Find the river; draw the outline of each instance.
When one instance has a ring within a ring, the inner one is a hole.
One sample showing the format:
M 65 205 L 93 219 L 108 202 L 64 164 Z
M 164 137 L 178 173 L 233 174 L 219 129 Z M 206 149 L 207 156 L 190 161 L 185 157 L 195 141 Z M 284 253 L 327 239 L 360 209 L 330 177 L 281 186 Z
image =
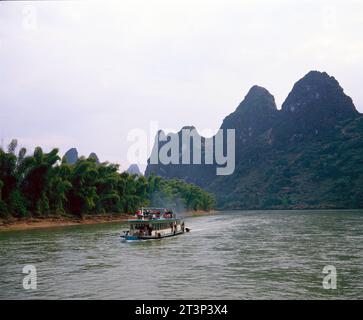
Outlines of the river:
M 113 223 L 62 227 L 22 231 L 0 232 L 0 298 L 5 299 L 363 299 L 363 210 L 332 210 L 306 211 L 238 211 L 224 212 L 214 215 L 186 218 L 186 226 L 192 229 L 190 233 L 171 238 L 133 243 L 122 243 L 119 237 L 120 231 L 128 226 L 123 223 Z M 37 290 L 25 290 L 22 283 L 25 276 L 21 271 L 26 264 L 36 266 Z M 336 270 L 336 289 L 323 289 L 324 266 L 334 266 Z

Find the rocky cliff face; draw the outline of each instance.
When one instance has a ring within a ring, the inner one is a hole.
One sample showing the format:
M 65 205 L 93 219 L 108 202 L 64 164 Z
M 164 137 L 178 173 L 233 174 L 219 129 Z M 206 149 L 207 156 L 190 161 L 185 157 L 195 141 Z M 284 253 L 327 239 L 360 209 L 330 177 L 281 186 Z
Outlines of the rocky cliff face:
M 270 129 L 277 122 L 279 113 L 276 106 L 274 97 L 264 88 L 257 86 L 253 86 L 234 112 L 226 117 L 221 125 L 221 129 L 235 129 L 236 141 L 236 158 L 238 163 L 242 158 L 242 154 L 250 145 L 255 143 L 259 136 Z
M 63 159 L 66 163 L 71 164 L 75 164 L 78 160 L 80 157 L 76 148 L 71 148 L 64 154 Z M 93 151 L 88 157 L 88 159 L 93 159 L 96 163 L 100 163 L 98 156 Z
M 356 118 L 359 114 L 356 109 L 351 98 L 345 94 L 343 89 L 335 78 L 330 76 L 326 72 L 311 71 L 296 83 L 286 99 L 282 106 L 281 120 L 274 130 L 275 137 L 285 144 L 287 139 L 294 142 L 296 140 L 304 140 L 309 137 L 315 135 L 324 134 L 331 131 L 337 123 L 342 121 Z
M 63 159 L 67 162 L 65 163 L 71 164 L 75 164 L 77 162 L 78 158 L 78 152 L 76 148 L 72 148 L 68 150 L 63 157 Z
M 290 115 L 291 118 L 295 118 L 301 120 L 306 120 L 311 117 L 311 120 L 315 123 L 323 121 L 330 121 L 342 120 L 356 116 L 358 113 L 351 98 L 345 94 L 343 89 L 335 78 L 324 72 L 311 71 L 296 83 L 282 106 L 282 111 Z
M 236 129 L 236 170 L 231 176 L 215 176 L 215 165 L 174 165 L 148 164 L 146 175 L 153 173 L 168 178 L 179 178 L 202 186 L 216 195 L 219 207 L 240 209 L 263 208 L 322 208 L 363 207 L 363 165 L 363 117 L 357 111 L 350 97 L 348 97 L 335 79 L 324 72 L 311 71 L 296 83 L 282 106 L 281 110 L 277 110 L 274 98 L 265 88 L 253 86 L 234 112 L 226 117 L 221 125 L 221 129 Z M 179 157 L 182 157 L 183 150 L 182 146 L 179 150 Z
M 203 185 L 212 179 L 215 173 L 215 164 L 205 164 L 201 165 L 192 163 L 190 164 L 182 164 L 183 160 L 182 158 L 187 149 L 187 145 L 182 143 L 183 139 L 182 131 L 185 130 L 196 135 L 200 138 L 201 143 L 200 147 L 197 148 L 199 153 L 201 153 L 201 159 L 203 164 L 205 150 L 204 149 L 206 139 L 199 134 L 194 126 L 185 126 L 177 133 L 172 133 L 166 134 L 162 131 L 159 131 L 158 135 L 160 140 L 157 149 L 154 145 L 152 156 L 159 153 L 163 146 L 170 142 L 175 137 L 177 137 L 179 141 L 179 147 L 177 159 L 179 164 L 171 164 L 165 165 L 160 162 L 157 164 L 150 163 L 150 158 L 148 161 L 148 165 L 145 172 L 145 176 L 148 176 L 153 173 L 160 176 L 172 178 L 176 178 L 191 182 L 199 185 Z M 190 139 L 189 156 L 189 160 L 193 159 L 193 151 L 194 143 L 192 139 Z

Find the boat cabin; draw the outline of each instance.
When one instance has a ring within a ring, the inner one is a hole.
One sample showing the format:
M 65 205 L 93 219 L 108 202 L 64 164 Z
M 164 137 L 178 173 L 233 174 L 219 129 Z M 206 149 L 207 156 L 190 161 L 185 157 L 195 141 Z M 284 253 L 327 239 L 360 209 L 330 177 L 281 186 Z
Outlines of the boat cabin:
M 127 240 L 139 240 L 154 239 L 177 235 L 185 232 L 185 228 L 184 221 L 176 217 L 175 213 L 171 210 L 163 208 L 142 208 L 136 212 L 134 219 L 128 220 L 130 227 L 128 231 L 126 231 L 123 237 Z

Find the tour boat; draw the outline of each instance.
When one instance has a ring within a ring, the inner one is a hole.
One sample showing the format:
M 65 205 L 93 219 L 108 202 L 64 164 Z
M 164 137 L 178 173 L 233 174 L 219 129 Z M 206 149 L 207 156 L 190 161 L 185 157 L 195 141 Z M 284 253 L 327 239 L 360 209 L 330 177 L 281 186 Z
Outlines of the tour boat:
M 179 235 L 189 231 L 189 229 L 185 227 L 184 221 L 181 219 L 176 217 L 176 214 L 171 210 L 163 208 L 141 208 L 136 213 L 134 219 L 128 219 L 129 226 L 129 230 L 123 232 L 121 236 L 123 240 L 128 242 L 135 241 L 157 239 Z

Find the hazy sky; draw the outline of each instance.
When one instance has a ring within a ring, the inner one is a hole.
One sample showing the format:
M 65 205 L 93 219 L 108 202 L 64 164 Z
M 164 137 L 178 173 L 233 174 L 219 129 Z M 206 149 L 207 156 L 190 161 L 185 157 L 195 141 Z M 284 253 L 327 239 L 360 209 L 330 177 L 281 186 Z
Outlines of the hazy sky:
M 102 161 L 109 160 L 127 167 L 126 153 L 129 145 L 125 138 L 132 128 L 143 128 L 148 130 L 150 121 L 158 121 L 160 128 L 180 128 L 185 125 L 193 125 L 200 129 L 217 129 L 225 116 L 234 111 L 252 85 L 257 84 L 265 87 L 274 95 L 279 108 L 295 82 L 310 70 L 326 71 L 337 79 L 360 111 L 363 112 L 363 1 L 302 1 L 256 1 L 166 0 L 98 1 L 79 1 L 1 2 L 0 10 L 0 137 L 5 145 L 13 138 L 17 138 L 20 144 L 31 149 L 38 145 L 48 150 L 52 147 L 59 147 L 62 154 L 70 147 L 77 147 L 80 153 L 86 155 L 93 151 L 97 153 Z

